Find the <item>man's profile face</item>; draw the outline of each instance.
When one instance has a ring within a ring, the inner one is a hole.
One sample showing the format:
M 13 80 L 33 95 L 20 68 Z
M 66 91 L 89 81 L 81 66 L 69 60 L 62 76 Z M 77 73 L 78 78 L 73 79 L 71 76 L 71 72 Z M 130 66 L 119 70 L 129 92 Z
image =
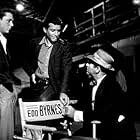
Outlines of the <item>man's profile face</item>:
M 87 74 L 90 75 L 94 76 L 95 74 L 96 76 L 96 72 L 97 66 L 93 64 L 95 63 L 86 63 L 87 70 Z
M 48 38 L 50 41 L 51 42 L 56 42 L 58 39 L 60 35 L 61 31 L 61 25 L 57 25 L 52 23 L 49 23 L 49 26 L 46 30 L 46 34 Z
M 7 12 L 6 11 L 5 16 L 3 16 L 0 20 L 0 32 L 3 33 L 9 33 L 9 32 L 14 25 L 13 22 L 14 21 L 13 14 L 9 12 Z

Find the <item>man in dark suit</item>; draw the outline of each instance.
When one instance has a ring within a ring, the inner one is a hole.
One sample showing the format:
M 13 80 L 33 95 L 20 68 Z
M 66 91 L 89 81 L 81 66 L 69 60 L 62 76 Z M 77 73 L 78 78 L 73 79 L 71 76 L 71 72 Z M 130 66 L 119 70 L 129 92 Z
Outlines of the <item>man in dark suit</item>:
M 87 69 L 87 73 L 89 82 L 87 80 L 84 85 L 83 83 L 83 88 L 79 102 L 75 107 L 71 106 L 66 106 L 66 111 L 65 115 L 69 117 L 74 119 L 74 121 L 83 121 L 83 128 L 76 132 L 75 135 L 93 136 L 92 135 L 92 130 L 91 121 L 97 120 L 101 122 L 102 123 L 97 125 L 97 137 L 101 139 L 102 140 L 136 140 L 136 136 L 133 119 L 132 121 L 131 117 L 130 119 L 126 94 L 122 89 L 116 80 L 115 76 L 116 72 L 114 66 L 114 58 L 108 53 L 104 50 L 100 48 L 93 54 L 87 56 L 87 61 L 86 65 Z
M 2 8 L 0 10 L 0 140 L 11 140 L 13 139 L 14 129 L 14 107 L 16 102 L 17 94 L 14 81 L 12 72 L 10 68 L 11 66 L 10 60 L 10 56 L 9 52 L 7 48 L 7 40 L 6 36 L 14 25 L 13 23 L 14 19 L 14 15 L 15 13 L 12 9 Z
M 43 32 L 45 33 L 43 37 L 36 38 L 32 40 L 31 41 L 29 55 L 24 68 L 28 75 L 30 76 L 31 80 L 31 89 L 33 93 L 33 95 L 32 99 L 39 100 L 47 101 L 49 100 L 60 99 L 64 104 L 69 102 L 69 96 L 68 98 L 69 88 L 69 83 L 70 75 L 72 64 L 72 57 L 71 48 L 68 42 L 65 41 L 60 38 L 60 35 L 63 27 L 63 23 L 61 19 L 58 17 L 50 17 L 52 18 L 47 18 L 47 19 L 43 24 Z

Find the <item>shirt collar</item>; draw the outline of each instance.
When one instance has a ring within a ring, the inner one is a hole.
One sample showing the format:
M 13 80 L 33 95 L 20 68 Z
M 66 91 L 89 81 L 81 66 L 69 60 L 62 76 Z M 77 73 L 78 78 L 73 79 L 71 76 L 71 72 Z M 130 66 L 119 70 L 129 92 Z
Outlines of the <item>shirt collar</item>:
M 105 75 L 103 76 L 97 80 L 97 87 L 105 77 L 107 75 Z
M 51 43 L 48 39 L 46 39 L 45 35 L 40 42 L 39 45 L 45 44 L 49 47 L 53 45 Z
M 0 31 L 0 37 L 5 38 L 6 40 L 6 38 Z

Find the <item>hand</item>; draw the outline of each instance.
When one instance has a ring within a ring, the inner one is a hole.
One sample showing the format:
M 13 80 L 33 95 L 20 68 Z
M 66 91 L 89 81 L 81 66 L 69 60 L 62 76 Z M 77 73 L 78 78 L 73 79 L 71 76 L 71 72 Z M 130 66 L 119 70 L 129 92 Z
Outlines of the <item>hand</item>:
M 74 108 L 74 106 L 73 108 L 70 104 L 69 106 L 65 106 L 65 110 L 64 115 L 65 116 L 72 118 L 74 118 L 74 114 L 76 110 Z
M 69 105 L 70 100 L 67 94 L 63 93 L 60 93 L 60 100 L 61 102 L 64 106 Z

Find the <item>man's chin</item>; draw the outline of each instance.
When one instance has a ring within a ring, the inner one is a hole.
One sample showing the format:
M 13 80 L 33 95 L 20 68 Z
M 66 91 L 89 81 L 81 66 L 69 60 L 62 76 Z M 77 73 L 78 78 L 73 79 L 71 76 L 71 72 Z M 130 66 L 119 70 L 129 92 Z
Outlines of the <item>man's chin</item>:
M 57 40 L 57 38 L 51 38 L 51 42 L 56 42 Z

